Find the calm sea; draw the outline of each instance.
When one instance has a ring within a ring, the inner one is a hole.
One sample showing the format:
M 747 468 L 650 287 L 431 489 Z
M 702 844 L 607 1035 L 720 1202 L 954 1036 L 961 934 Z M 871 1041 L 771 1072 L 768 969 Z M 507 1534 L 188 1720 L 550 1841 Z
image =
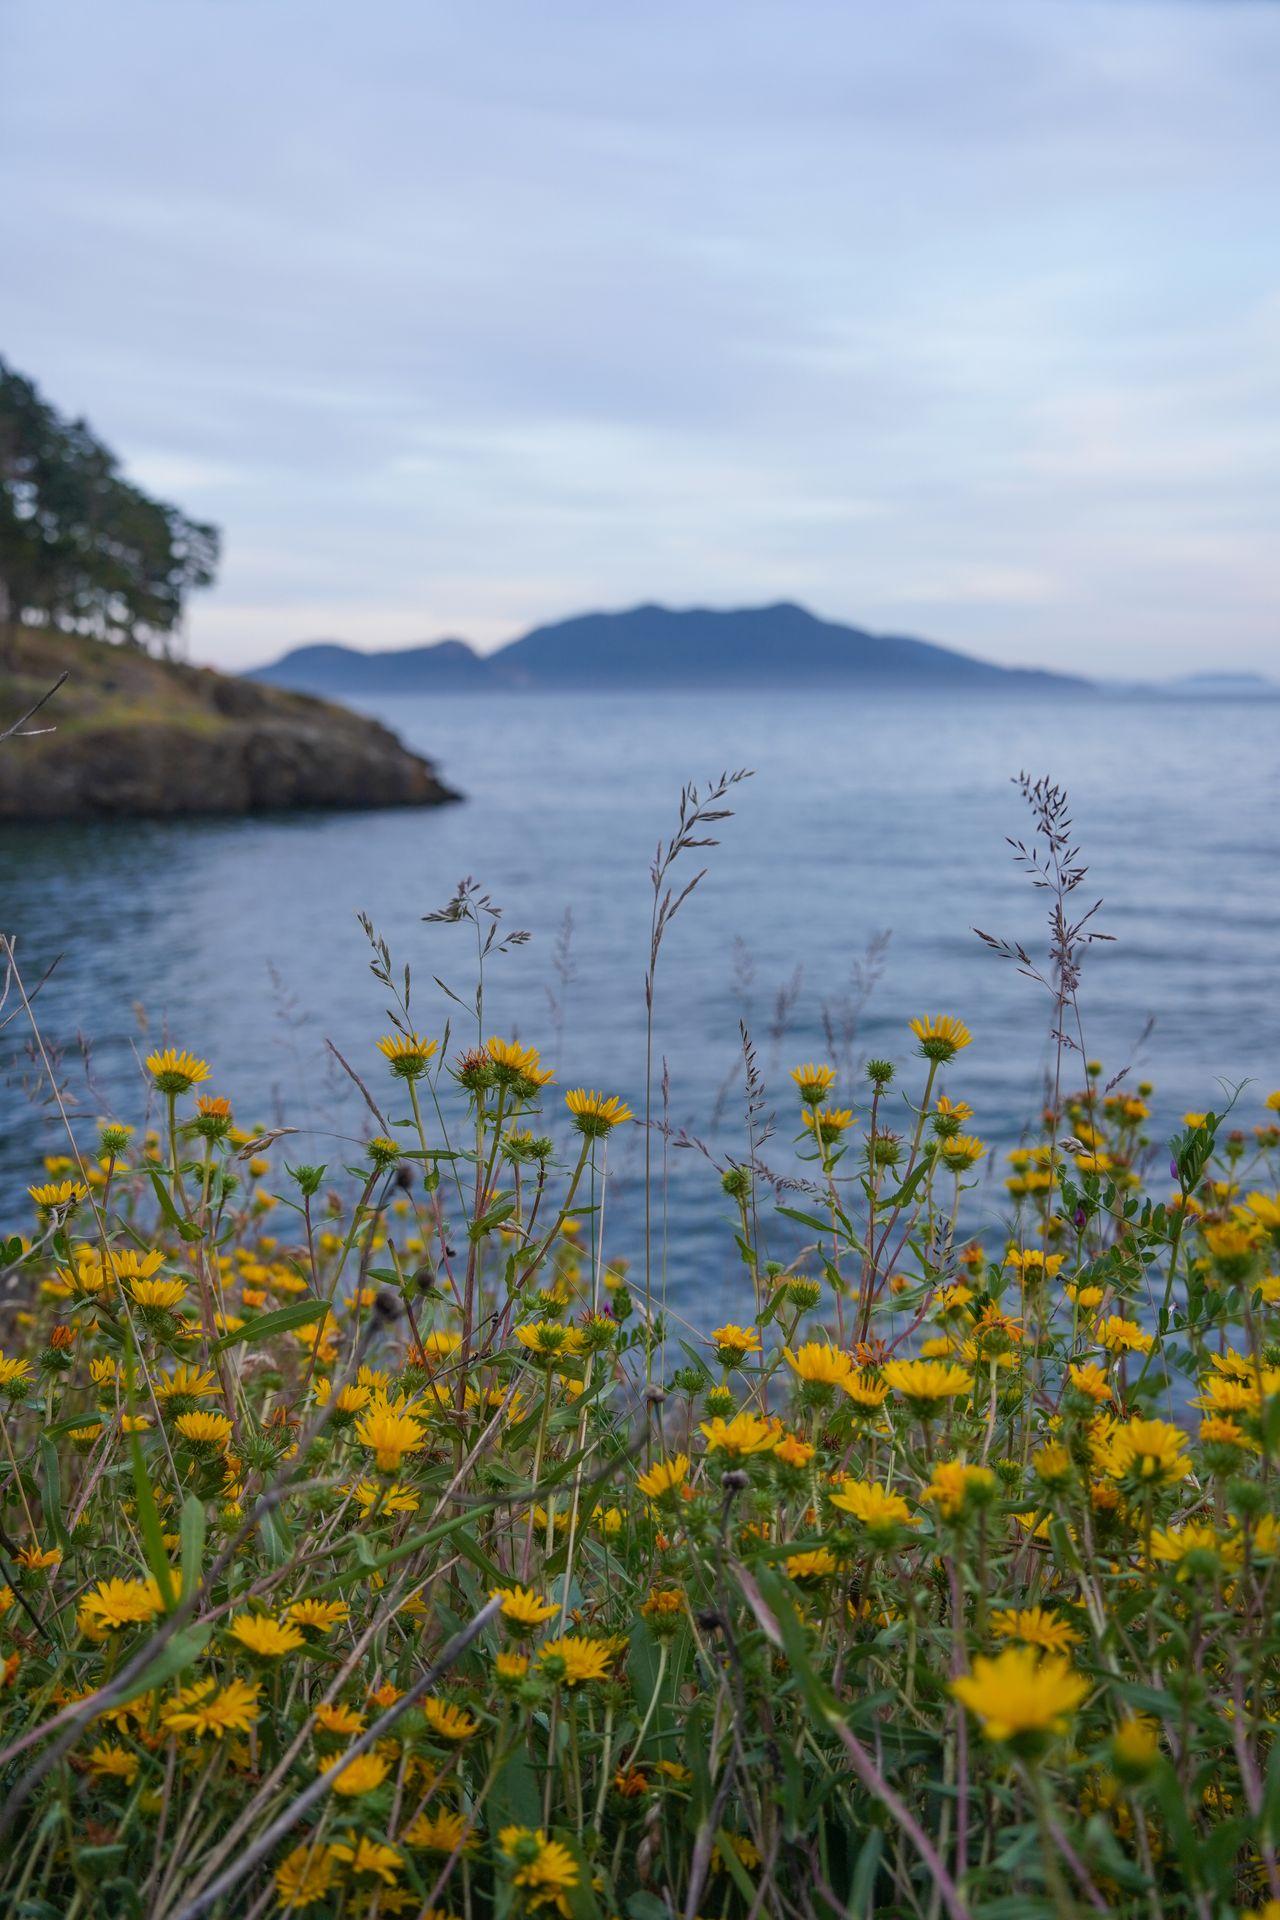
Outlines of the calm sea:
M 681 783 L 748 765 L 702 885 L 675 922 L 659 965 L 656 1046 L 669 1071 L 669 1119 L 720 1152 L 743 1152 L 740 1020 L 749 1028 L 780 1124 L 763 1158 L 790 1165 L 792 1120 L 785 1069 L 812 1056 L 908 1055 L 907 1018 L 944 1009 L 964 1016 L 975 1038 L 950 1077 L 996 1150 L 1009 1146 L 1039 1104 L 1049 1055 L 1046 996 L 982 948 L 975 925 L 1044 951 L 1046 902 L 1015 869 L 1005 839 L 1029 829 L 1011 775 L 1046 772 L 1069 789 L 1099 928 L 1115 937 L 1088 955 L 1083 990 L 1086 1044 L 1108 1067 L 1155 1081 L 1159 1123 L 1223 1100 L 1222 1082 L 1252 1081 L 1240 1102 L 1246 1125 L 1280 1076 L 1279 704 L 748 692 L 718 695 L 444 695 L 366 705 L 436 759 L 467 804 L 434 811 L 0 829 L 0 918 L 17 939 L 29 983 L 60 960 L 37 1003 L 72 1102 L 87 1123 L 107 1110 L 135 1119 L 143 1096 L 137 1056 L 159 1034 L 205 1054 L 243 1121 L 302 1125 L 287 1157 L 340 1165 L 355 1155 L 368 1118 L 324 1046 L 326 1036 L 385 1092 L 371 1043 L 387 1027 L 356 914 L 364 909 L 413 973 L 416 1023 L 436 1034 L 451 1013 L 457 1042 L 474 1031 L 432 984 L 436 974 L 467 999 L 475 973 L 466 931 L 422 922 L 470 874 L 531 941 L 489 964 L 486 1028 L 539 1041 L 563 1084 L 588 1083 L 642 1102 L 649 859 L 674 822 Z M 700 1153 L 672 1151 L 668 1179 L 671 1298 L 702 1321 L 739 1285 L 717 1180 Z M 22 1019 L 5 1030 L 1 1172 L 10 1198 L 37 1141 L 54 1148 L 58 1132 L 22 1052 Z M 605 1238 L 614 1254 L 638 1254 L 637 1129 L 619 1150 Z M 973 1226 L 998 1227 L 999 1186 L 974 1194 Z M 878 980 L 867 958 L 889 936 Z

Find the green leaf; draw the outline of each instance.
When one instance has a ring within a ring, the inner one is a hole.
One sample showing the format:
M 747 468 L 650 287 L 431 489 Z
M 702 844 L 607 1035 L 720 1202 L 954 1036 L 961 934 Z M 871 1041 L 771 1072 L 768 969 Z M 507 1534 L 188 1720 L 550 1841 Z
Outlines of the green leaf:
M 149 1175 L 161 1213 L 166 1222 L 176 1230 L 180 1230 L 183 1222 L 168 1192 L 165 1187 L 158 1171 L 151 1169 Z
M 930 1168 L 932 1162 L 926 1157 L 916 1167 L 895 1193 L 884 1197 L 881 1204 L 883 1211 L 900 1208 L 910 1202 Z
M 552 1828 L 552 1837 L 564 1845 L 573 1857 L 579 1868 L 578 1884 L 573 1888 L 567 1890 L 565 1895 L 572 1920 L 599 1920 L 599 1909 L 592 1887 L 592 1868 L 577 1837 L 568 1829 Z
M 130 1438 L 134 1485 L 140 1525 L 148 1564 L 155 1579 L 166 1610 L 171 1610 L 176 1602 L 172 1573 L 163 1543 L 162 1531 L 151 1485 L 138 1436 L 135 1432 Z
M 722 1865 L 737 1886 L 739 1893 L 749 1906 L 755 1900 L 755 1890 L 731 1843 L 731 1837 L 723 1827 L 717 1830 L 716 1838 Z
M 63 1553 L 71 1551 L 72 1542 L 64 1524 L 62 1514 L 60 1465 L 57 1451 L 49 1434 L 43 1434 L 40 1439 L 41 1479 L 41 1496 L 45 1519 Z
M 276 1334 L 292 1330 L 322 1318 L 329 1311 L 326 1301 L 311 1297 L 259 1316 L 213 1343 L 210 1350 L 212 1354 L 219 1354 L 240 1343 L 256 1345 L 273 1338 Z
M 671 1920 L 671 1911 L 664 1902 L 651 1892 L 639 1890 L 628 1898 L 625 1910 L 629 1920 Z
M 509 1584 L 510 1576 L 504 1574 L 494 1561 L 483 1552 L 470 1529 L 461 1526 L 455 1533 L 456 1544 L 464 1555 L 494 1584 L 503 1587 Z
M 482 1239 L 488 1232 L 514 1214 L 516 1202 L 513 1196 L 499 1202 L 486 1213 L 471 1223 L 469 1230 L 469 1238 L 474 1243 Z
M 877 1826 L 871 1828 L 859 1852 L 852 1877 L 847 1912 L 852 1916 L 872 1914 L 874 1889 L 883 1847 L 883 1830 Z
M 200 1581 L 206 1530 L 206 1516 L 203 1502 L 195 1494 L 189 1494 L 183 1505 L 180 1524 L 181 1553 L 182 1596 L 185 1600 L 196 1591 Z
M 776 1210 L 781 1215 L 817 1231 L 821 1236 L 831 1232 L 831 1222 L 787 1206 L 779 1205 Z
M 213 1634 L 213 1624 L 208 1622 L 189 1625 L 175 1633 L 137 1678 L 117 1703 L 121 1705 L 165 1683 L 195 1662 L 204 1650 Z

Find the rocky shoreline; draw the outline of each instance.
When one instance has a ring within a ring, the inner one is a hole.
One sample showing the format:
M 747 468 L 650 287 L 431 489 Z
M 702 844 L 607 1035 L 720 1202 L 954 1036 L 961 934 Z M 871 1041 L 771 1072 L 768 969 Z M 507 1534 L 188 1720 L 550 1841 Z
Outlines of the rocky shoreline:
M 53 731 L 0 740 L 0 820 L 9 822 L 327 808 L 353 809 L 440 805 L 461 798 L 443 782 L 431 762 L 412 752 L 380 723 L 318 698 L 261 685 L 75 635 L 12 627 L 0 639 L 0 735 L 66 671 L 67 679 L 30 725 Z

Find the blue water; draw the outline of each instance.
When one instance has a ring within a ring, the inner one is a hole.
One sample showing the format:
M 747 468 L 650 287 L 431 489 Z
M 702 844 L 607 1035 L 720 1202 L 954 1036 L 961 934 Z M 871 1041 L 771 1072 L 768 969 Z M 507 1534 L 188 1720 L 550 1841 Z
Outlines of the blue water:
M 1277 705 L 1270 704 L 749 692 L 714 695 L 445 695 L 366 704 L 436 760 L 467 804 L 431 811 L 5 829 L 0 840 L 0 913 L 31 981 L 62 956 L 37 1003 L 47 1039 L 57 1043 L 67 1096 L 87 1122 L 108 1109 L 133 1119 L 142 1100 L 140 1008 L 157 1034 L 205 1054 L 243 1121 L 303 1125 L 288 1155 L 343 1164 L 366 1128 L 361 1106 L 324 1047 L 326 1035 L 385 1091 L 371 1043 L 387 1027 L 355 913 L 363 908 L 413 972 L 415 1017 L 422 1030 L 471 1038 L 431 981 L 437 973 L 466 998 L 474 981 L 465 931 L 421 923 L 470 874 L 532 940 L 490 965 L 486 1028 L 539 1041 L 563 1084 L 585 1082 L 642 1101 L 649 859 L 674 822 L 681 782 L 750 765 L 703 882 L 672 928 L 658 968 L 657 1045 L 670 1070 L 670 1118 L 720 1152 L 743 1152 L 739 1018 L 748 1023 L 781 1123 L 763 1158 L 784 1169 L 792 1157 L 786 1067 L 830 1052 L 823 1007 L 839 1033 L 870 941 L 889 930 L 887 962 L 846 1053 L 909 1056 L 908 1017 L 941 1009 L 963 1015 L 976 1037 L 950 1077 L 994 1147 L 1008 1146 L 1039 1105 L 1050 1054 L 1048 998 L 980 945 L 975 924 L 1044 952 L 1046 902 L 1013 867 L 1004 838 L 1030 826 L 1010 778 L 1024 767 L 1067 786 L 1090 874 L 1079 897 L 1105 900 L 1096 924 L 1116 938 L 1087 957 L 1082 995 L 1088 1052 L 1157 1082 L 1157 1119 L 1222 1102 L 1221 1080 L 1255 1082 L 1240 1105 L 1246 1125 L 1280 1075 Z M 671 1154 L 671 1296 L 700 1321 L 740 1282 L 717 1181 L 699 1154 Z M 1 1178 L 25 1177 L 33 1141 L 56 1145 L 56 1118 L 30 1098 L 21 1018 L 5 1030 Z M 614 1254 L 638 1254 L 638 1129 L 616 1151 L 606 1241 Z M 973 1224 L 995 1226 L 1000 1195 L 994 1186 L 976 1196 Z M 573 920 L 567 988 L 553 960 L 567 909 Z

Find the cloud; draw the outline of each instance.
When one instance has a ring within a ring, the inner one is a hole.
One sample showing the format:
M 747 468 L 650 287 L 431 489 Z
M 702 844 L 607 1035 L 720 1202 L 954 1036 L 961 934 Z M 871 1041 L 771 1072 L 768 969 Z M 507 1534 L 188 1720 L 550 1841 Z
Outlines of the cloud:
M 493 645 L 541 617 L 646 598 L 728 603 L 785 595 L 866 624 L 925 630 L 992 655 L 1136 671 L 1171 648 L 1256 665 L 1273 650 L 1280 281 L 1272 228 L 1280 8 L 930 0 L 854 9 L 839 0 L 598 8 L 577 0 L 450 10 L 391 0 L 359 18 L 342 0 L 66 2 L 11 0 L 3 30 L 9 84 L 0 154 L 26 183 L 3 207 L 5 349 L 65 407 L 86 412 L 144 480 L 226 526 L 223 580 L 192 612 L 196 653 L 244 664 L 317 632 L 394 645 L 452 630 Z

